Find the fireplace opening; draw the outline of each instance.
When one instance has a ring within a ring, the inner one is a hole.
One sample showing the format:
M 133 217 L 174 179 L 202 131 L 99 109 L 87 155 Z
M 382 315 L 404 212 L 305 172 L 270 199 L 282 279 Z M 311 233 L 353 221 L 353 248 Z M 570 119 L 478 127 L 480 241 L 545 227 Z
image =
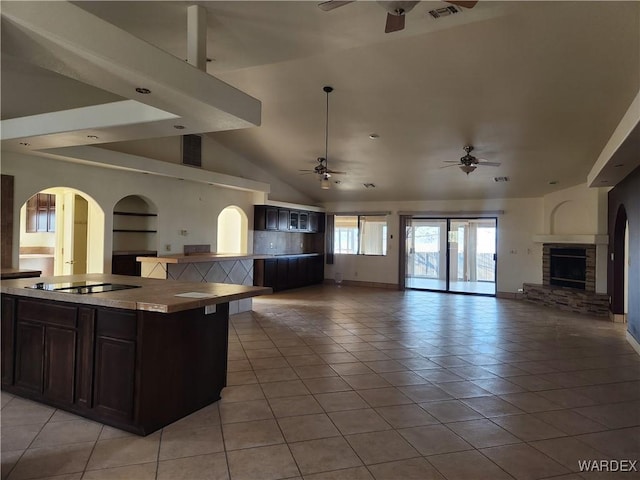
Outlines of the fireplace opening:
M 586 286 L 586 249 L 582 248 L 551 248 L 549 253 L 550 255 L 550 284 L 578 289 L 585 290 Z

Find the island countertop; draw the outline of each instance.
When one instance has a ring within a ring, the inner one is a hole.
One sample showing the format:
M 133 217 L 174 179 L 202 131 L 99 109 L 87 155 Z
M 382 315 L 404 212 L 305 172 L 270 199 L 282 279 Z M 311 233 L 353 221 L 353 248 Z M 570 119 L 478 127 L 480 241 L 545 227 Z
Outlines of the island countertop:
M 320 256 L 320 253 L 301 253 L 279 254 L 229 254 L 207 253 L 195 253 L 191 254 L 178 254 L 153 257 L 136 257 L 137 262 L 178 264 L 187 263 L 195 263 L 240 260 L 250 260 L 269 259 L 283 257 Z
M 80 304 L 135 310 L 169 313 L 193 309 L 271 293 L 271 288 L 236 285 L 232 284 L 187 282 L 105 274 L 84 274 L 78 275 L 55 276 L 9 280 L 3 280 L 0 286 L 0 292 L 6 294 Z M 25 288 L 39 282 L 46 283 L 63 283 L 88 281 L 140 286 L 136 288 L 89 294 L 75 294 L 44 290 Z M 178 296 L 183 294 L 192 295 L 192 297 Z

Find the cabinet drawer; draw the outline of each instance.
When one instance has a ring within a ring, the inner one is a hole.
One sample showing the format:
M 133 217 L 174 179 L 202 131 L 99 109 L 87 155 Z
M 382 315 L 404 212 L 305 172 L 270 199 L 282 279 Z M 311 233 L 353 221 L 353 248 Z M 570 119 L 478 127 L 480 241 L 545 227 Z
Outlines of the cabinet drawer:
M 97 309 L 97 335 L 127 340 L 133 340 L 136 338 L 137 326 L 137 315 L 135 312 Z
M 76 328 L 77 316 L 77 308 L 74 306 L 68 306 L 45 302 L 41 300 L 37 301 L 25 300 L 19 300 L 18 305 L 17 316 L 18 320 L 42 323 L 72 328 Z

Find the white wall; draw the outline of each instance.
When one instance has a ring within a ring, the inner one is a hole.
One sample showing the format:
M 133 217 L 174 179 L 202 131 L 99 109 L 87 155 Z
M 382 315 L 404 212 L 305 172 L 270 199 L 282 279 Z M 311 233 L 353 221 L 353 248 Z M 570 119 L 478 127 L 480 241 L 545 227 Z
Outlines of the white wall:
M 585 183 L 579 185 L 554 192 L 543 197 L 544 213 L 544 229 L 541 233 L 551 236 L 546 240 L 552 243 L 552 235 L 606 235 L 608 228 L 607 216 L 608 188 L 591 188 Z M 607 244 L 597 244 L 596 249 L 596 293 L 607 293 Z
M 393 238 L 388 238 L 388 252 L 386 256 L 377 257 L 350 255 L 335 255 L 335 265 L 327 265 L 325 269 L 325 278 L 334 279 L 336 272 L 342 273 L 343 279 L 348 280 L 394 284 L 398 284 L 399 266 L 398 240 L 399 236 L 399 211 L 418 212 L 433 211 L 454 213 L 458 211 L 487 211 L 504 210 L 504 214 L 498 216 L 497 291 L 516 293 L 523 283 L 542 283 L 542 254 L 541 245 L 532 242 L 533 235 L 541 231 L 543 222 L 543 202 L 541 197 L 536 199 L 501 199 L 411 202 L 334 202 L 325 204 L 327 212 L 371 212 L 392 211 L 388 218 L 388 232 Z
M 98 167 L 3 151 L 2 156 L 2 173 L 15 176 L 15 218 L 19 218 L 19 208 L 34 193 L 52 187 L 67 187 L 76 189 L 92 197 L 104 211 L 105 217 L 104 251 L 102 261 L 105 272 L 110 272 L 111 266 L 113 211 L 115 204 L 124 197 L 130 195 L 141 195 L 151 200 L 158 210 L 158 237 L 159 253 L 182 253 L 184 244 L 211 244 L 212 251 L 216 251 L 217 231 L 217 218 L 221 211 L 229 205 L 238 206 L 246 213 L 249 225 L 253 225 L 253 193 L 164 177 Z M 19 227 L 14 228 L 14 253 L 13 266 L 18 264 Z M 249 234 L 249 251 L 253 251 L 252 238 Z M 166 244 L 172 245 L 170 252 L 163 249 Z M 180 233 L 186 229 L 186 236 Z

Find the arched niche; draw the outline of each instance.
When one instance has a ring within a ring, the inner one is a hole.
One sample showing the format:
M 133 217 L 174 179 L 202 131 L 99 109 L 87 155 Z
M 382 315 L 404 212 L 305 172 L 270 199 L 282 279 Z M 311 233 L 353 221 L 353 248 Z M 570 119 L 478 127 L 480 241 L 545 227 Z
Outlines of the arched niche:
M 52 187 L 35 193 L 21 206 L 19 227 L 20 231 L 19 265 L 20 269 L 32 269 L 41 270 L 43 275 L 60 275 L 104 272 L 104 230 L 105 220 L 104 211 L 91 196 L 79 190 L 66 187 Z
M 237 206 L 231 205 L 222 210 L 218 217 L 217 224 L 217 253 L 246 254 L 248 249 L 248 220 L 247 216 L 243 210 Z
M 112 248 L 114 254 L 129 252 L 142 254 L 146 252 L 157 252 L 158 209 L 152 201 L 146 197 L 139 195 L 129 195 L 119 200 L 115 205 L 113 211 L 113 239 Z

